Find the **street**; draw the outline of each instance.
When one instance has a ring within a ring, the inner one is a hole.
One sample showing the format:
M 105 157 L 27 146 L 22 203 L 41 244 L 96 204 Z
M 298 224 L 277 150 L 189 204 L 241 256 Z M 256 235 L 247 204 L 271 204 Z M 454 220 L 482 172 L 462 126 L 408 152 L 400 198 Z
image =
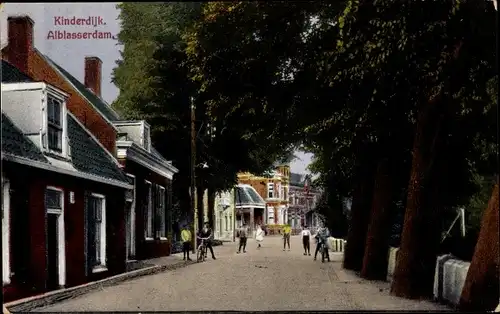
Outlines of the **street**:
M 249 240 L 246 254 L 236 254 L 236 244 L 228 243 L 214 248 L 217 260 L 208 259 L 204 262 L 168 272 L 143 277 L 87 294 L 78 298 L 62 302 L 35 311 L 161 311 L 202 310 L 206 311 L 225 310 L 405 310 L 431 310 L 444 311 L 450 309 L 445 306 L 426 301 L 419 301 L 396 298 L 389 295 L 389 283 L 381 282 L 367 282 L 352 274 L 341 269 L 342 253 L 330 253 L 332 262 L 322 264 L 320 260 L 315 262 L 308 256 L 304 256 L 299 237 L 295 236 L 291 240 L 292 251 L 282 252 L 281 237 L 266 237 L 262 248 L 257 250 L 255 241 Z M 316 247 L 311 243 L 312 250 Z

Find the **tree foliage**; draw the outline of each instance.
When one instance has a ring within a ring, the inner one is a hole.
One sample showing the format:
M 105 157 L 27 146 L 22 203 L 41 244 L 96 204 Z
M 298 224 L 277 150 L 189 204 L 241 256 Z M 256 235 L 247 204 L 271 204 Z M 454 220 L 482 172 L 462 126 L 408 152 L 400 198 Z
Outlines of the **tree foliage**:
M 121 81 L 119 71 L 129 72 L 119 85 L 124 93 L 118 104 L 146 114 L 146 108 L 163 108 L 161 121 L 178 121 L 178 125 L 160 122 L 162 141 L 178 140 L 181 148 L 185 143 L 186 132 L 180 130 L 189 122 L 180 112 L 186 113 L 190 95 L 196 98 L 198 124 L 210 125 L 210 136 L 200 139 L 200 156 L 225 170 L 206 183 L 227 187 L 237 170 L 262 171 L 281 155 L 288 154 L 291 148 L 299 145 L 316 155 L 311 170 L 319 176 L 316 182 L 326 191 L 319 208 L 332 225 L 344 216 L 344 199 L 354 197 L 353 204 L 379 203 L 373 213 L 389 213 L 385 219 L 371 219 L 370 238 L 389 237 L 385 225 L 390 216 L 405 216 L 402 241 L 403 261 L 394 284 L 398 294 L 413 297 L 423 295 L 429 286 L 425 279 L 420 287 L 414 282 L 429 275 L 434 254 L 416 245 L 420 235 L 432 243 L 439 237 L 445 214 L 459 206 L 466 206 L 481 188 L 477 176 L 494 176 L 496 169 L 496 90 L 498 83 L 496 68 L 496 30 L 493 6 L 475 1 L 375 1 L 345 0 L 308 2 L 212 2 L 204 4 L 148 4 L 129 15 L 134 16 L 162 18 L 162 26 L 130 24 L 120 40 L 131 40 L 130 51 L 124 50 L 124 64 L 117 68 L 117 82 Z M 382 175 L 389 175 L 391 180 L 378 180 L 373 193 L 356 193 L 361 185 L 371 186 L 363 172 L 375 172 L 377 165 L 385 160 L 389 166 Z M 349 223 L 351 227 L 369 219 L 369 213 L 358 213 L 353 205 Z M 377 250 L 387 248 L 383 240 L 373 247 Z M 141 30 L 150 32 L 143 38 L 133 34 Z M 425 222 L 433 222 L 429 232 L 425 234 Z M 154 46 L 170 47 L 155 53 Z M 367 227 L 360 227 L 356 233 L 366 232 Z M 170 158 L 181 161 L 180 153 Z M 145 14 L 149 5 L 156 9 Z M 170 12 L 162 7 L 178 8 Z M 153 63 L 161 60 L 162 68 Z
M 251 113 L 239 111 L 235 115 L 227 116 L 222 112 L 215 114 L 209 111 L 211 100 L 203 91 L 203 84 L 191 78 L 192 69 L 189 60 L 188 33 L 200 19 L 209 4 L 193 2 L 189 3 L 171 2 L 173 3 L 124 3 L 119 5 L 122 27 L 118 37 L 123 48 L 121 56 L 114 71 L 114 82 L 120 90 L 119 96 L 113 105 L 127 119 L 145 119 L 151 124 L 153 145 L 181 171 L 175 176 L 174 195 L 184 200 L 188 199 L 190 148 L 190 109 L 193 98 L 196 109 L 196 163 L 208 163 L 209 169 L 197 169 L 197 183 L 201 188 L 210 186 L 214 191 L 224 190 L 236 183 L 236 174 L 240 171 L 248 171 L 260 173 L 270 168 L 273 162 L 290 152 L 290 145 L 272 136 L 260 138 L 261 128 L 253 118 Z M 224 38 L 221 33 L 219 39 Z

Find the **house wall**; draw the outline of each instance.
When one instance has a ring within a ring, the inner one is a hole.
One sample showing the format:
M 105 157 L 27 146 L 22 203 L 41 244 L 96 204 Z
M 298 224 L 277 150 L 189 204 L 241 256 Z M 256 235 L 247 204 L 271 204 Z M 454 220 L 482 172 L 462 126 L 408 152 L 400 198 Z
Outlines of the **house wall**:
M 108 277 L 125 271 L 125 239 L 124 190 L 95 182 L 71 177 L 8 163 L 4 163 L 4 171 L 11 183 L 11 270 L 13 274 L 10 285 L 4 288 L 4 301 L 28 296 L 46 291 L 47 278 L 46 267 L 46 228 L 45 191 L 47 186 L 59 187 L 64 190 L 64 212 L 66 267 L 66 287 L 74 286 Z M 106 246 L 107 270 L 96 274 L 86 274 L 85 245 L 84 195 L 85 191 L 102 194 L 106 196 L 106 229 L 107 239 Z M 74 204 L 70 204 L 70 191 L 74 193 Z
M 234 235 L 235 214 L 234 193 L 234 188 L 229 191 L 223 192 L 217 195 L 216 196 L 214 204 L 214 212 L 215 216 L 214 223 L 215 229 L 214 227 L 215 238 L 220 240 L 224 240 L 233 241 Z M 222 204 L 229 205 L 228 207 L 223 206 Z
M 264 220 L 266 224 L 284 224 L 288 223 L 288 207 L 289 205 L 288 198 L 290 194 L 290 188 L 289 184 L 290 178 L 290 167 L 286 165 L 276 167 L 275 171 L 278 174 L 270 178 L 255 176 L 249 173 L 240 173 L 238 176 L 238 183 L 251 185 L 264 200 L 266 200 L 266 206 L 269 211 L 272 207 L 273 219 L 274 220 L 270 221 L 268 212 L 264 211 Z M 284 188 L 284 195 L 280 195 L 280 199 L 268 199 L 268 183 L 273 183 L 275 196 L 275 198 L 279 185 Z
M 135 208 L 136 212 L 136 232 L 135 236 L 136 250 L 136 259 L 146 259 L 164 256 L 169 256 L 171 253 L 171 236 L 167 240 L 161 239 L 145 240 L 145 234 L 146 226 L 145 215 L 147 208 L 147 192 L 145 180 L 166 187 L 166 194 L 165 207 L 166 213 L 166 234 L 171 235 L 171 191 L 171 187 L 172 181 L 130 160 L 120 160 L 120 163 L 125 166 L 125 172 L 136 176 L 136 204 Z
M 70 94 L 67 104 L 68 109 L 103 145 L 108 151 L 115 155 L 116 151 L 116 144 L 117 132 L 86 99 L 85 100 L 73 86 L 58 74 L 38 51 L 34 49 L 33 42 L 33 22 L 25 18 L 20 18 L 14 22 L 9 21 L 9 45 L 2 50 L 2 58 L 11 63 L 33 78 L 37 81 L 44 81 Z M 16 38 L 16 40 L 11 40 L 11 36 Z M 84 60 L 81 60 L 83 68 Z

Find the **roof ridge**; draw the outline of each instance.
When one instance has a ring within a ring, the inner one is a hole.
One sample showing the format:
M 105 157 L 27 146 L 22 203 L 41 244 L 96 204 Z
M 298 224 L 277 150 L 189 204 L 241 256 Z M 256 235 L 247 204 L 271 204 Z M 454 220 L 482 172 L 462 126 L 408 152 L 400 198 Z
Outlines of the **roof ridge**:
M 105 99 L 98 95 L 94 93 L 90 90 L 95 97 L 97 98 L 106 105 L 108 106 L 108 110 L 109 109 L 114 113 L 117 118 L 122 119 L 120 115 Z M 46 55 L 44 53 L 44 56 L 50 60 L 53 63 L 60 68 L 64 69 L 66 73 L 67 72 L 70 75 L 87 89 L 90 89 L 84 85 L 86 84 L 81 83 L 81 81 L 74 76 L 68 71 L 63 68 L 58 64 L 51 59 Z M 112 123 L 114 121 L 110 119 Z

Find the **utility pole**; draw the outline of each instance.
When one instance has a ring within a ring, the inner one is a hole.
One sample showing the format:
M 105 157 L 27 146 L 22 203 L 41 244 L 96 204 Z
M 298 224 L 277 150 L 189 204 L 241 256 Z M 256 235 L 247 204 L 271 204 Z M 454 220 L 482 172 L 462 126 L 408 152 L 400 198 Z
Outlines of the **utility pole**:
M 195 188 L 196 186 L 195 181 L 196 153 L 196 142 L 195 119 L 195 109 L 194 98 L 192 97 L 190 98 L 191 124 L 191 154 L 190 163 L 191 177 L 190 175 L 191 181 L 190 192 L 191 200 L 190 198 L 191 204 L 191 208 L 193 216 L 193 233 L 192 246 L 193 254 L 196 253 L 196 247 L 197 221 L 196 200 L 195 196 L 196 192 Z

